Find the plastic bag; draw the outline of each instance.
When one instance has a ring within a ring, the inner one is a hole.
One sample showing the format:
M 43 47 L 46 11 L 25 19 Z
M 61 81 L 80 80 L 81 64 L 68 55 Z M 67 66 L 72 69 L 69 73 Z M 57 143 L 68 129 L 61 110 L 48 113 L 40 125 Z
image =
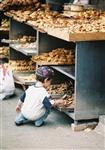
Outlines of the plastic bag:
M 3 64 L 0 64 L 0 100 L 2 100 L 7 97 L 13 95 L 15 91 L 15 86 L 13 76 L 12 69 L 7 67 Z
M 74 0 L 73 4 L 89 4 L 89 0 Z

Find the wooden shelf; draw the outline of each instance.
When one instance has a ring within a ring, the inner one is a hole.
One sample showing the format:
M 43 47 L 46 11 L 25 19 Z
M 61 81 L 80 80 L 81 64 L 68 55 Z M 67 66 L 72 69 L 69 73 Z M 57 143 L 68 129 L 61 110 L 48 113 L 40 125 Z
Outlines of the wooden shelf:
M 49 27 L 47 31 L 48 34 L 53 36 L 64 40 L 69 41 L 69 36 L 68 29 L 66 27 L 65 30 L 62 28 L 51 28 Z
M 94 41 L 105 40 L 105 32 L 97 32 L 83 33 L 70 33 L 68 28 L 48 28 L 48 34 L 61 39 L 68 41 L 78 42 L 79 41 Z
M 81 41 L 94 41 L 105 40 L 105 32 L 94 32 L 92 33 L 79 33 L 69 34 L 69 40 L 72 41 L 78 41 L 76 42 Z
M 83 41 L 94 41 L 105 40 L 105 32 L 98 32 L 82 33 L 70 33 L 69 28 L 61 28 L 47 27 L 43 29 L 42 28 L 38 28 L 38 27 L 34 25 L 34 21 L 30 20 L 28 21 L 20 20 L 19 18 L 15 17 L 11 17 L 6 14 L 6 16 L 7 16 L 14 19 L 15 20 L 21 23 L 24 23 L 30 26 L 34 29 L 42 33 L 46 33 L 50 35 L 58 38 L 61 39 L 68 41 L 76 42 Z

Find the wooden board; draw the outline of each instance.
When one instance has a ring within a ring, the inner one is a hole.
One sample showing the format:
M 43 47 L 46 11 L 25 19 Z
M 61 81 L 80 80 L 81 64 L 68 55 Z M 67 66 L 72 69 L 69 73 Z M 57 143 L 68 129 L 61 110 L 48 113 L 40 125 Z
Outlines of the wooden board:
M 69 33 L 69 31 L 66 27 L 65 29 L 61 28 L 48 28 L 48 34 L 61 39 L 68 41 L 74 41 L 72 42 L 81 41 L 94 41 L 99 40 L 97 41 L 101 40 L 105 40 L 105 32 L 98 32 L 84 33 Z
M 64 40 L 69 41 L 69 35 L 68 28 L 66 32 L 63 28 L 52 28 L 48 27 L 47 32 L 48 34 L 53 36 Z
M 69 36 L 69 40 L 72 41 L 95 41 L 99 40 L 97 41 L 101 40 L 105 40 L 105 32 L 95 32 L 91 33 L 78 33 L 70 34 Z

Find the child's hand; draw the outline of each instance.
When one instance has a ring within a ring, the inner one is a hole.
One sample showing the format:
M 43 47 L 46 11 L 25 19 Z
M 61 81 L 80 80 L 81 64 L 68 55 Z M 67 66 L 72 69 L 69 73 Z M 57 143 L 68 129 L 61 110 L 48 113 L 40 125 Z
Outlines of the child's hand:
M 59 106 L 60 105 L 61 106 L 65 104 L 65 101 L 62 99 L 57 100 L 55 102 L 55 106 Z
M 59 105 L 63 105 L 65 103 L 63 99 L 59 99 L 58 102 Z
M 21 111 L 21 107 L 17 105 L 16 108 L 16 112 L 20 112 Z

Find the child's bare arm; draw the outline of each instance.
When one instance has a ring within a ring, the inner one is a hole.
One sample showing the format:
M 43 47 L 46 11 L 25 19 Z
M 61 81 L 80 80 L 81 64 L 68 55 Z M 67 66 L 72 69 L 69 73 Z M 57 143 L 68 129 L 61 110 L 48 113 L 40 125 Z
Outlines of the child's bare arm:
M 58 106 L 60 105 L 61 106 L 65 104 L 63 103 L 65 103 L 63 99 L 56 100 L 52 99 L 48 99 L 46 96 L 43 101 L 44 106 L 48 109 L 52 109 L 50 108 Z
M 22 94 L 17 104 L 16 108 L 16 112 L 20 112 L 21 110 L 22 105 L 24 102 L 25 101 L 26 93 L 24 91 L 23 96 Z
M 19 100 L 16 106 L 16 112 L 20 112 L 21 110 L 21 109 L 23 102 L 20 100 Z

